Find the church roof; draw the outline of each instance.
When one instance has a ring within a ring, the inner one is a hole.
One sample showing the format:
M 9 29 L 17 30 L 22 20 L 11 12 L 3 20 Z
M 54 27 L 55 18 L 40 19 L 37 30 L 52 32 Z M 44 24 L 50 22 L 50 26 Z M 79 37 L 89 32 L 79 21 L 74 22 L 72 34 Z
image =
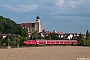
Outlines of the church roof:
M 27 23 L 22 23 L 21 26 L 24 27 L 35 27 L 35 23 L 29 23 L 25 22 Z

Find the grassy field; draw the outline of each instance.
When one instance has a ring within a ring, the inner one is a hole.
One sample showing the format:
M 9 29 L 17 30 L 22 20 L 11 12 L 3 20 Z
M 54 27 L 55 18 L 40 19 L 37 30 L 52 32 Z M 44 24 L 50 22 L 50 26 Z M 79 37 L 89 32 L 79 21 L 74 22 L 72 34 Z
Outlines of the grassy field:
M 89 58 L 90 60 L 90 47 L 86 47 L 74 46 L 43 46 L 41 47 L 30 47 L 18 48 L 4 49 L 0 49 L 0 60 L 77 60 L 77 58 Z

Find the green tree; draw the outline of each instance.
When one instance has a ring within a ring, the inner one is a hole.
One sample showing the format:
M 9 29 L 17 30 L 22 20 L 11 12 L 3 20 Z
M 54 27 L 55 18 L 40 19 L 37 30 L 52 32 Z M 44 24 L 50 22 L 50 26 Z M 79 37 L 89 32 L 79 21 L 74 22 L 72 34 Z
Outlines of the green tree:
M 50 40 L 51 40 L 51 34 L 47 34 L 49 35 L 45 37 L 45 39 Z
M 88 29 L 86 32 L 86 40 L 90 40 L 90 35 Z
M 32 35 L 31 37 L 33 41 L 34 40 L 42 37 L 39 36 L 39 35 L 38 31 L 35 31 Z
M 21 44 L 18 45 L 23 46 L 23 42 L 26 41 L 26 37 L 19 37 L 17 38 L 21 41 L 17 41 Z
M 90 41 L 89 39 L 87 43 L 88 45 L 89 47 L 90 45 Z
M 21 33 L 20 33 L 22 37 L 27 37 L 28 33 L 27 29 L 21 29 Z
M 8 34 L 9 33 L 14 34 L 18 34 L 24 37 L 28 36 L 27 35 L 27 30 L 22 28 L 21 26 L 9 18 L 6 18 L 2 16 L 0 16 L 0 34 Z
M 1 23 L 0 21 L 0 34 L 1 34 L 4 28 L 4 27 Z
M 58 34 L 52 33 L 50 34 L 51 40 L 56 40 L 60 38 L 56 35 Z
M 83 37 L 79 42 L 80 47 L 81 46 L 85 46 L 86 41 L 85 40 Z
M 83 38 L 81 33 L 80 32 L 78 39 L 77 39 L 79 43 L 80 39 L 81 41 L 82 39 Z

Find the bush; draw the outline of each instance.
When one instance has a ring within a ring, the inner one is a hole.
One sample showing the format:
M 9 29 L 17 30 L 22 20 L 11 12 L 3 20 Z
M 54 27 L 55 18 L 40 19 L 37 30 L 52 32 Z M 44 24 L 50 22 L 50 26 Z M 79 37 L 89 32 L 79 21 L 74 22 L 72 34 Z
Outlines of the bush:
M 90 46 L 90 40 L 89 40 L 84 39 L 80 40 L 78 45 L 81 46 Z

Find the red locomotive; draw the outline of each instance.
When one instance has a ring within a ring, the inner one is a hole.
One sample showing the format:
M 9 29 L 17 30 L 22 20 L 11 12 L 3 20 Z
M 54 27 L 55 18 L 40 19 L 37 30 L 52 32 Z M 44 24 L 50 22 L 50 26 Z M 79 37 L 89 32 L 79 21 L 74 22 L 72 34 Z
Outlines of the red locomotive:
M 77 40 L 27 40 L 23 42 L 25 43 L 23 44 L 28 45 L 67 45 L 78 44 Z

